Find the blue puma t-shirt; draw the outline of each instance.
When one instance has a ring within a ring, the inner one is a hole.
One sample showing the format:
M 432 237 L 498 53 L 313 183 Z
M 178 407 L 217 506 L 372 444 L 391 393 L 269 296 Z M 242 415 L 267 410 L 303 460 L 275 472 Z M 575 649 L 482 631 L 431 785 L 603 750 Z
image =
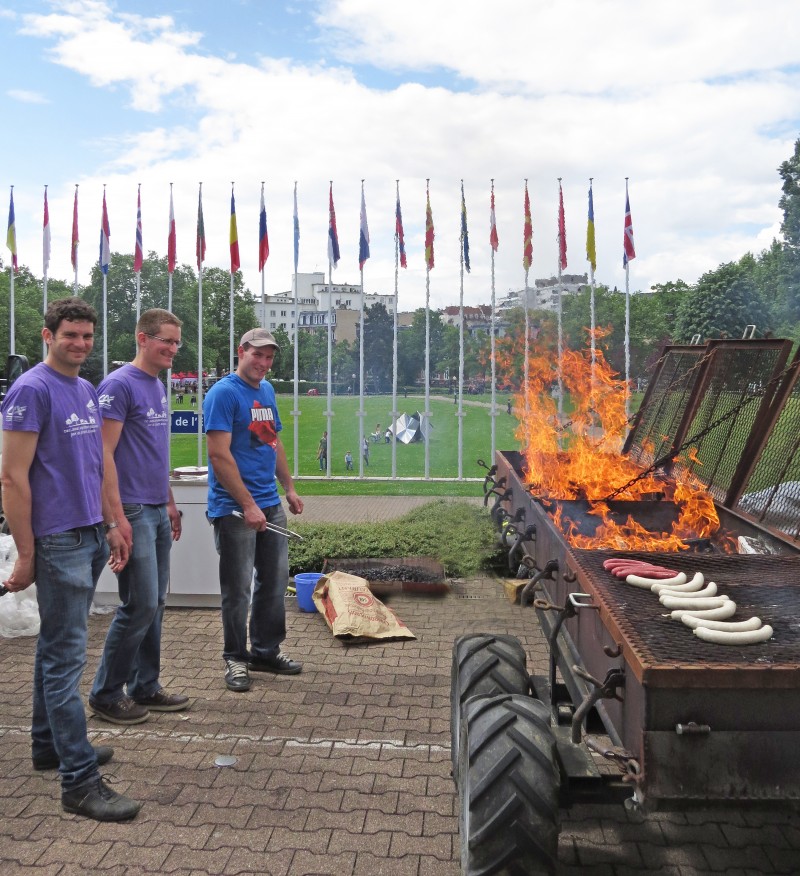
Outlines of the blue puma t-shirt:
M 257 389 L 251 386 L 233 372 L 212 385 L 203 402 L 204 427 L 206 431 L 222 431 L 231 433 L 231 452 L 246 487 L 260 508 L 270 507 L 280 503 L 275 474 L 278 434 L 282 429 L 273 388 L 268 381 L 262 380 Z M 209 462 L 208 514 L 212 519 L 243 510 L 218 481 L 212 466 Z

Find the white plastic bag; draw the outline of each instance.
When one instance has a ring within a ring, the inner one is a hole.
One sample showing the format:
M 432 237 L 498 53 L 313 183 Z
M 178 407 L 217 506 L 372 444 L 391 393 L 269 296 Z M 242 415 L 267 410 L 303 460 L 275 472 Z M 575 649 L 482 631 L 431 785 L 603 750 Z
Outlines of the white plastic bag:
M 31 636 L 38 635 L 40 627 L 36 586 L 32 585 L 23 591 L 16 593 L 8 593 L 0 598 L 0 636 L 6 637 Z M 9 535 L 0 535 L 0 582 L 7 580 L 12 571 L 17 554 L 13 538 Z

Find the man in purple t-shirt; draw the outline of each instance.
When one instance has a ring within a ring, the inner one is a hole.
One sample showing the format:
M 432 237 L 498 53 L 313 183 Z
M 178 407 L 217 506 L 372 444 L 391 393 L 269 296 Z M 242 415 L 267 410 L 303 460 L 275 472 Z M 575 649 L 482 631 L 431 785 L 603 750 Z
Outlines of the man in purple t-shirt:
M 111 515 L 111 568 L 117 571 L 121 603 L 110 626 L 89 701 L 95 716 L 118 725 L 133 725 L 147 720 L 150 711 L 179 711 L 189 706 L 188 696 L 168 693 L 160 686 L 161 629 L 169 581 L 171 541 L 181 538 L 181 520 L 169 485 L 169 414 L 165 387 L 157 375 L 164 369 L 169 369 L 181 344 L 181 320 L 168 311 L 156 308 L 143 312 L 136 327 L 137 352 L 133 361 L 110 374 L 98 387 L 100 408 L 103 416 L 102 433 L 105 466 L 102 495 Z M 115 568 L 125 555 L 129 556 L 122 569 Z
M 86 718 L 79 688 L 86 660 L 89 612 L 95 587 L 109 554 L 103 524 L 105 506 L 101 499 L 103 460 L 99 403 L 95 389 L 77 374 L 92 349 L 97 315 L 92 307 L 77 297 L 53 301 L 47 309 L 42 337 L 49 349 L 45 360 L 18 378 L 5 397 L 2 408 L 4 436 L 2 479 L 4 511 L 19 553 L 5 587 L 16 593 L 36 582 L 40 624 L 35 658 L 32 724 L 32 756 L 34 770 L 60 769 L 63 810 L 103 821 L 121 821 L 135 817 L 142 804 L 116 793 L 102 780 L 97 767 L 112 758 L 112 748 L 91 746 L 87 737 Z

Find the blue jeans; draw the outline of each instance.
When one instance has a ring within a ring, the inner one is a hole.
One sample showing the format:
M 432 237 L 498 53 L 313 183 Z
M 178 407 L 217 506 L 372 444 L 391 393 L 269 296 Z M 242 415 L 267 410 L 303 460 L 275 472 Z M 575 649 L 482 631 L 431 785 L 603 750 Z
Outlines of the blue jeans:
M 243 519 L 230 515 L 213 519 L 216 548 L 220 556 L 219 570 L 224 646 L 223 659 L 245 662 L 252 658 L 268 658 L 276 655 L 286 635 L 285 608 L 285 597 L 288 580 L 288 549 L 287 538 L 269 530 L 258 532 L 246 527 Z M 261 509 L 269 522 L 282 527 L 286 527 L 286 516 L 282 504 Z M 250 610 L 250 652 L 247 646 L 248 606 Z M 255 571 L 255 578 L 251 598 L 251 585 Z
M 166 505 L 123 504 L 123 510 L 133 530 L 133 549 L 127 565 L 117 577 L 121 602 L 108 631 L 102 656 L 91 693 L 91 699 L 104 706 L 117 701 L 123 696 L 123 685 L 127 684 L 127 693 L 135 699 L 145 699 L 159 690 L 162 621 L 170 576 L 171 527 Z
M 32 727 L 32 754 L 34 758 L 50 756 L 54 750 L 60 761 L 59 769 L 63 791 L 74 790 L 97 777 L 96 757 L 87 737 L 86 717 L 79 687 L 86 662 L 89 613 L 97 581 L 108 558 L 108 549 L 101 524 L 44 536 L 35 541 L 35 568 L 38 603 L 41 625 L 35 656 Z

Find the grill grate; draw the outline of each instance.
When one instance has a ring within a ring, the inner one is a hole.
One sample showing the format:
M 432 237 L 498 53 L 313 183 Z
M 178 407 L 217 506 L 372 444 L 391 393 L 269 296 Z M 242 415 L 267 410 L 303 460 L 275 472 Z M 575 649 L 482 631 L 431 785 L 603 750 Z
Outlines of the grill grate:
M 615 578 L 602 567 L 603 560 L 620 553 L 605 551 L 573 550 L 572 557 L 588 579 L 594 593 L 645 669 L 654 668 L 704 667 L 709 669 L 726 668 L 786 668 L 800 670 L 800 564 L 800 557 L 783 557 L 629 552 L 624 555 L 676 569 L 690 575 L 702 571 L 707 581 L 716 581 L 720 593 L 730 596 L 737 604 L 736 621 L 756 615 L 773 627 L 774 635 L 768 642 L 745 646 L 723 646 L 702 642 L 685 625 L 672 619 L 653 593 L 632 587 Z

